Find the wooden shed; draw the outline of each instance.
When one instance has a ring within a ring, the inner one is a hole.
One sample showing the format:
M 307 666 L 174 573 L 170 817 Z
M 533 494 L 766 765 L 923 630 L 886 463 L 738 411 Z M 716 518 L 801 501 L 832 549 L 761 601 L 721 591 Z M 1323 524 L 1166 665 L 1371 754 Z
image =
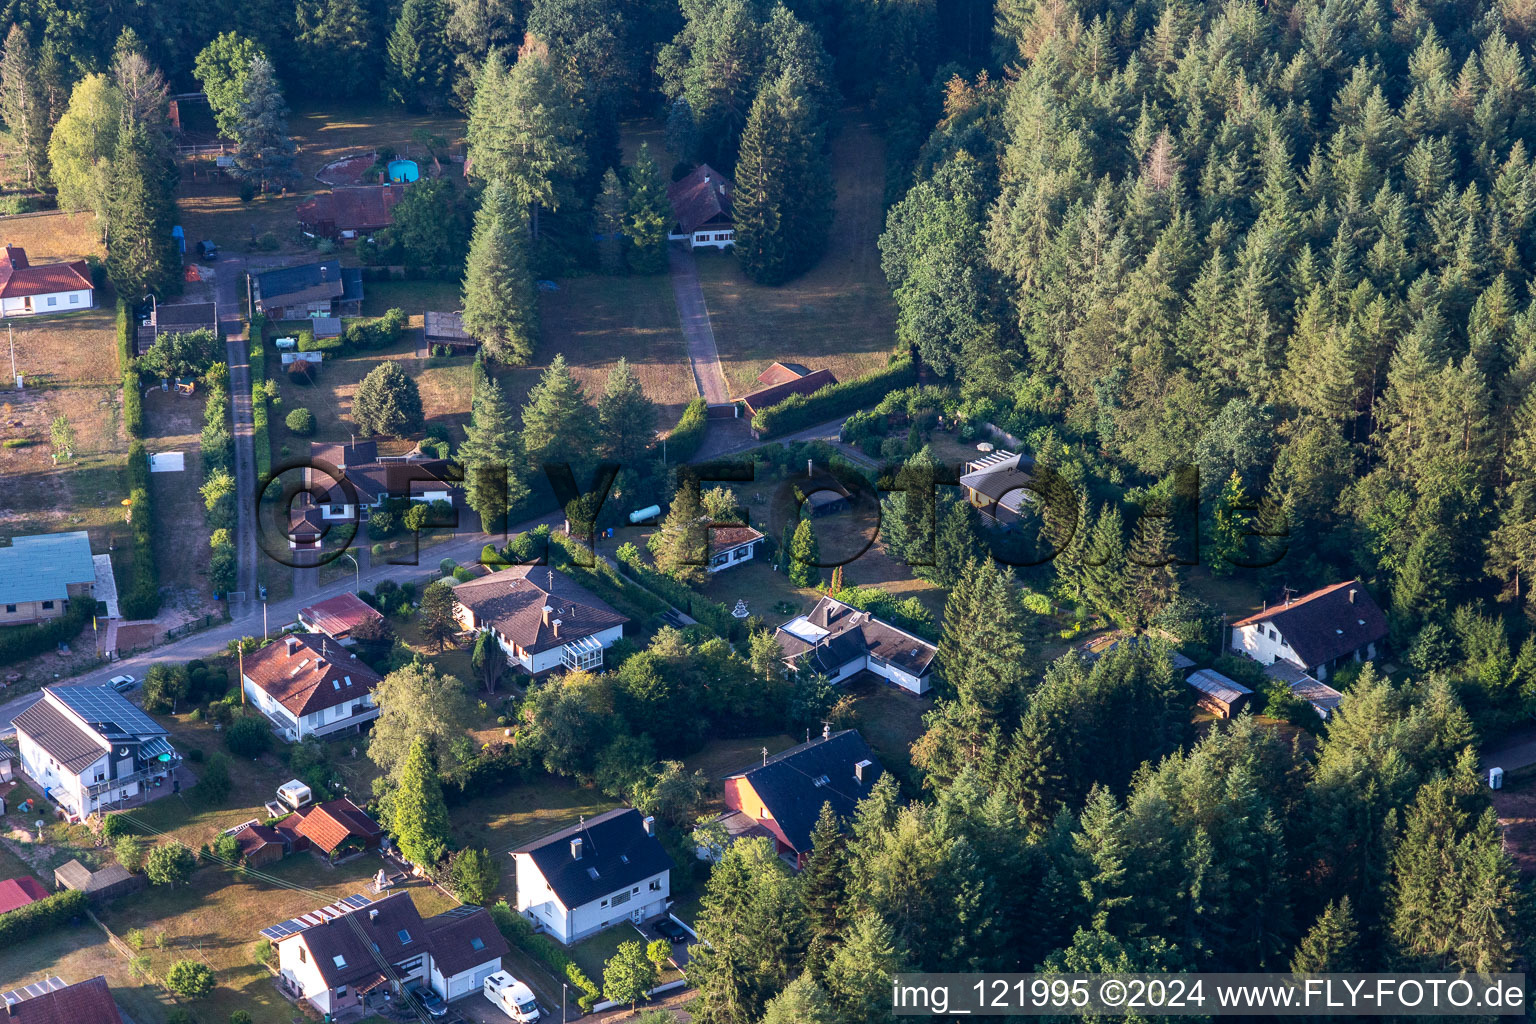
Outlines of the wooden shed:
M 446 345 L 456 349 L 472 350 L 479 347 L 479 342 L 464 329 L 462 313 L 427 311 L 424 315 L 424 339 L 428 345 Z
M 1253 695 L 1253 691 L 1228 677 L 1209 669 L 1202 669 L 1189 674 L 1185 681 L 1198 692 L 1197 704 L 1219 717 L 1230 718 L 1240 713 L 1249 703 Z
M 94 902 L 104 902 L 144 888 L 147 884 L 144 876 L 131 873 L 119 865 L 114 864 L 93 873 L 78 861 L 72 859 L 54 871 L 55 884 L 62 889 L 72 889 L 82 891 Z

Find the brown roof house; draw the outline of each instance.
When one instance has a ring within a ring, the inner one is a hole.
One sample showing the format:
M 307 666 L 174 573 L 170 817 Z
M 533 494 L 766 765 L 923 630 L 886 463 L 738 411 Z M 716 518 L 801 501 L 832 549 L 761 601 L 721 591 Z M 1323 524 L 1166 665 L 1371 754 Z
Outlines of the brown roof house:
M 828 595 L 823 597 L 811 611 L 779 626 L 775 636 L 786 663 L 792 668 L 806 667 L 826 675 L 833 684 L 847 679 L 863 670 L 916 694 L 926 693 L 931 683 L 931 671 L 937 649 L 935 645 Z
M 820 369 L 781 382 L 764 386 L 742 396 L 739 400 L 745 407 L 750 418 L 760 411 L 782 402 L 795 395 L 809 396 L 823 388 L 838 382 L 830 370 Z M 787 369 L 788 364 L 774 364 Z
M 312 847 L 333 860 L 354 853 L 378 848 L 383 838 L 383 828 L 349 799 L 342 798 L 324 803 L 306 805 L 297 809 L 274 827 L 291 849 L 301 851 Z
M 4 993 L 6 1024 L 124 1024 L 104 976 L 98 976 L 73 985 L 64 985 L 60 979 L 52 978 L 45 982 Z
M 94 291 L 89 265 L 83 260 L 35 265 L 30 264 L 24 249 L 6 244 L 0 252 L 0 316 L 24 316 L 71 311 L 90 308 L 94 305 Z
M 734 186 L 730 180 L 706 164 L 700 164 L 690 174 L 669 186 L 668 195 L 674 214 L 674 222 L 668 237 L 675 241 L 688 241 L 691 248 L 707 247 L 721 249 L 734 245 L 735 235 L 732 214 Z
M 343 268 L 336 258 L 297 266 L 275 269 L 252 275 L 252 293 L 256 309 L 272 319 L 306 319 L 317 316 L 359 316 L 363 293 L 361 270 L 357 268 Z
M 466 631 L 490 630 L 512 665 L 533 676 L 557 669 L 595 669 L 603 665 L 603 652 L 622 636 L 623 626 L 628 619 L 554 569 L 517 565 L 453 587 L 456 617 Z
M 479 342 L 465 330 L 462 312 L 449 312 L 427 311 L 424 315 L 424 338 L 428 345 L 444 345 L 454 349 L 471 350 L 479 347 Z
M 463 469 L 450 460 L 413 456 L 379 457 L 375 441 L 345 444 L 311 443 L 311 465 L 304 469 L 306 488 L 325 492 L 318 506 L 322 522 L 361 521 L 390 500 L 406 500 L 431 504 L 445 502 L 455 510 L 464 510 Z
M 270 719 L 276 732 L 289 742 L 359 728 L 379 715 L 372 693 L 382 680 L 375 671 L 340 644 L 321 634 L 290 634 L 243 658 L 242 685 L 247 700 Z
M 1331 670 L 1344 662 L 1372 660 L 1382 655 L 1388 625 L 1384 614 L 1360 581 L 1350 579 L 1295 598 L 1231 623 L 1231 644 L 1233 651 L 1245 654 L 1267 666 L 1283 661 L 1319 681 L 1326 681 Z
M 708 572 L 715 573 L 753 559 L 762 545 L 765 535 L 751 526 L 718 526 L 709 529 L 709 556 L 707 568 Z
M 275 827 L 252 823 L 246 825 L 234 833 L 241 860 L 250 867 L 273 863 L 282 859 L 288 851 L 289 844 L 284 834 Z
M 280 985 L 321 1012 L 335 1017 L 348 1010 L 364 1015 L 384 1009 L 386 993 L 398 997 L 400 988 L 422 982 L 447 1001 L 479 991 L 485 977 L 498 970 L 509 947 L 485 908 L 463 905 L 431 918 L 423 918 L 408 893 L 399 893 L 359 906 L 336 904 L 339 914 L 312 914 L 289 922 L 274 931 L 286 932 L 276 937 Z
M 298 622 L 311 633 L 322 633 L 347 647 L 355 643 L 352 637 L 353 631 L 367 623 L 382 621 L 383 617 L 380 613 L 351 592 L 346 592 L 337 596 L 301 609 L 298 613 Z
M 308 236 L 342 240 L 348 240 L 369 235 L 392 225 L 392 210 L 404 196 L 404 185 L 386 184 L 338 188 L 326 193 L 317 193 L 299 204 L 297 214 L 300 230 Z

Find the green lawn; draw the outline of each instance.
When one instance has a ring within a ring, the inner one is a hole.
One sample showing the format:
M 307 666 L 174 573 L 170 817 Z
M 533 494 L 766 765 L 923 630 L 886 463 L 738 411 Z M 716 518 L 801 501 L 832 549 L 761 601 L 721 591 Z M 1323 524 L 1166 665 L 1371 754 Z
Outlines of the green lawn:
M 731 252 L 697 251 L 699 272 L 724 373 L 733 396 L 754 390 L 756 377 L 773 360 L 799 362 L 813 369 L 828 368 L 842 381 L 884 366 L 894 346 L 894 306 L 880 264 L 876 241 L 883 227 L 884 146 L 869 124 L 852 114 L 831 144 L 837 199 L 828 250 L 819 263 L 805 274 L 779 287 L 758 286 L 746 280 Z
M 105 977 L 115 999 L 137 1024 L 161 1024 L 174 1008 L 160 988 L 131 972 L 127 959 L 110 945 L 104 933 L 94 925 L 88 923 L 68 927 L 31 938 L 0 950 L 0 981 L 6 989 L 23 986 L 54 975 L 72 983 L 99 976 Z M 274 1024 L 288 1024 L 287 1017 L 269 1016 L 264 1019 Z
M 923 717 L 933 706 L 932 699 L 913 694 L 865 675 L 845 689 L 854 700 L 859 731 L 883 765 L 904 775 L 910 767 L 910 750 L 912 743 L 925 732 Z
M 724 810 L 722 779 L 727 775 L 760 762 L 765 747 L 771 756 L 799 743 L 800 739 L 785 733 L 775 733 L 770 735 L 751 737 L 718 737 L 711 740 L 700 750 L 684 758 L 684 764 L 689 771 L 702 771 L 710 781 L 709 794 L 709 807 L 714 810 Z
M 537 782 L 514 786 L 467 802 L 453 809 L 450 816 L 456 837 L 462 845 L 487 848 L 496 859 L 501 871 L 501 881 L 497 891 L 511 902 L 515 901 L 515 882 L 512 861 L 508 854 L 513 848 L 573 824 L 581 817 L 592 817 L 621 805 L 595 790 L 561 778 L 547 777 Z

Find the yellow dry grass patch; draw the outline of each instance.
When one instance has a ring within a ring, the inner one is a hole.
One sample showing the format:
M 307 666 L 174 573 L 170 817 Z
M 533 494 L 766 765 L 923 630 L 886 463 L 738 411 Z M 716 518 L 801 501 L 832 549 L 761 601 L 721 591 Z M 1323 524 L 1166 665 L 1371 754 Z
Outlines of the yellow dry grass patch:
M 15 245 L 25 249 L 30 262 L 39 263 L 85 258 L 89 256 L 104 257 L 105 251 L 94 215 L 89 213 L 57 213 L 0 217 L 0 245 Z

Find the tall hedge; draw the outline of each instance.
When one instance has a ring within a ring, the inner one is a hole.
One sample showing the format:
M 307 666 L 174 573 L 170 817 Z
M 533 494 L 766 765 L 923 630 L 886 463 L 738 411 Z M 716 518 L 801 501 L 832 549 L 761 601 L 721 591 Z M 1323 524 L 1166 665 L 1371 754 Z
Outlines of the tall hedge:
M 626 582 L 603 556 L 595 556 L 595 565 L 585 567 L 577 562 L 578 551 L 582 546 L 559 533 L 550 533 L 550 561 L 553 566 L 573 579 L 579 585 L 602 598 L 617 610 L 638 622 L 657 615 L 664 615 L 669 609 L 669 603 L 644 588 Z
M 152 539 L 154 514 L 150 490 L 148 454 L 142 441 L 136 439 L 131 443 L 128 458 L 128 472 L 133 560 L 131 580 L 120 595 L 120 610 L 125 619 L 150 619 L 161 609 Z
M 84 916 L 87 910 L 87 897 L 83 891 L 67 890 L 0 915 L 0 949 L 11 948 L 27 939 L 36 938 Z
M 708 407 L 706 399 L 699 397 L 689 402 L 675 427 L 666 439 L 667 457 L 669 463 L 683 463 L 692 459 L 702 445 L 707 429 Z
M 143 408 L 139 377 L 135 367 L 132 322 L 126 302 L 120 297 L 117 302 L 117 319 L 116 324 L 119 366 L 122 375 L 124 422 L 126 434 L 130 439 L 141 437 L 143 433 Z
M 643 588 L 660 597 L 726 639 L 736 641 L 744 640 L 746 629 L 744 620 L 736 619 L 725 606 L 695 592 L 685 585 L 658 571 L 643 561 L 634 545 L 625 545 L 620 547 L 617 553 L 627 572 Z
M 265 480 L 272 467 L 272 451 L 270 438 L 267 402 L 256 397 L 257 387 L 265 382 L 265 352 L 264 337 L 266 318 L 264 314 L 258 313 L 251 317 L 248 335 L 248 350 L 249 374 L 252 393 L 253 445 L 258 480 Z
M 795 395 L 778 404 L 757 412 L 751 424 L 762 437 L 769 437 L 809 427 L 853 412 L 864 406 L 875 404 L 891 391 L 911 386 L 917 382 L 917 369 L 911 358 L 903 358 L 882 369 L 852 380 L 826 386 L 809 396 Z
M 52 650 L 60 643 L 65 643 L 75 638 L 90 620 L 95 611 L 96 603 L 88 598 L 78 598 L 71 601 L 63 616 L 37 624 L 12 627 L 0 630 L 0 665 L 11 664 Z

